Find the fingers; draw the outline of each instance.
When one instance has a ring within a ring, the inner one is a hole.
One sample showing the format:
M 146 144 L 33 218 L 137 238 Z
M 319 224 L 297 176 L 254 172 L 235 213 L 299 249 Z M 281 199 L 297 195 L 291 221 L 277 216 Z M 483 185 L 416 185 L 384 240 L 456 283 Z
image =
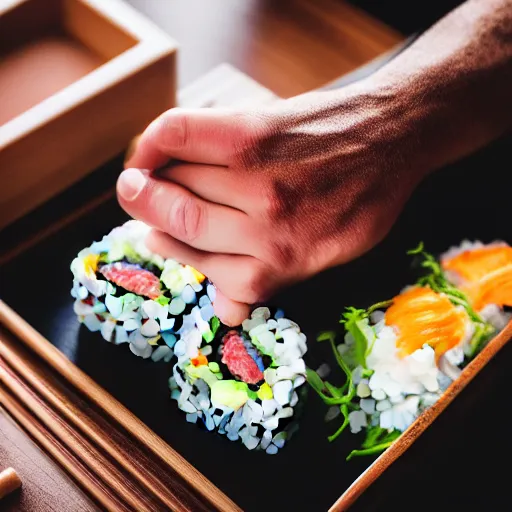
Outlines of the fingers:
M 240 254 L 251 254 L 258 239 L 254 225 L 246 214 L 235 209 L 205 201 L 179 185 L 169 181 L 156 179 L 150 176 L 149 172 L 136 169 L 129 169 L 120 174 L 117 186 L 118 196 L 121 206 L 133 217 L 143 221 L 149 225 L 167 233 L 174 238 L 201 250 L 212 252 Z
M 252 206 L 252 199 L 257 197 L 252 192 L 257 184 L 253 183 L 250 176 L 235 172 L 225 167 L 209 165 L 200 165 L 184 163 L 178 163 L 158 172 L 158 176 L 181 185 L 207 201 L 236 208 L 247 213 L 256 209 L 257 205 Z
M 216 297 L 213 304 L 215 313 L 223 323 L 229 326 L 235 326 L 239 325 L 250 316 L 250 306 L 247 304 L 237 302 L 232 300 L 227 297 L 219 290 L 217 290 Z
M 192 248 L 159 231 L 153 230 L 148 236 L 146 243 L 150 250 L 166 258 L 173 258 L 182 263 L 190 265 L 208 277 L 225 296 L 235 302 L 249 304 L 253 304 L 264 301 L 276 287 L 277 283 L 274 277 L 270 274 L 259 260 L 249 256 L 209 253 Z
M 167 111 L 150 124 L 141 136 L 133 153 L 126 163 L 126 167 L 142 168 L 152 170 L 159 168 L 172 159 L 182 160 L 192 162 L 219 165 L 229 165 L 238 148 L 244 145 L 244 139 L 258 129 L 258 119 L 254 116 L 244 116 L 228 110 L 202 108 L 193 110 L 176 108 Z
M 210 266 L 208 261 L 212 254 L 195 249 L 173 238 L 161 231 L 154 229 L 149 232 L 146 241 L 146 245 L 151 251 L 160 255 L 165 258 L 172 258 L 185 265 L 190 265 L 211 279 L 208 275 L 206 271 Z
M 148 236 L 146 243 L 149 249 L 167 258 L 173 258 L 179 261 L 183 264 L 187 264 L 195 268 L 206 275 L 206 271 L 210 269 L 212 262 L 208 260 L 209 256 L 205 253 L 195 250 L 159 231 L 152 230 Z M 216 296 L 213 304 L 215 313 L 225 325 L 234 326 L 241 324 L 250 314 L 250 307 L 247 303 L 238 302 L 227 297 L 224 294 L 217 286 Z M 208 276 L 215 284 L 217 282 Z

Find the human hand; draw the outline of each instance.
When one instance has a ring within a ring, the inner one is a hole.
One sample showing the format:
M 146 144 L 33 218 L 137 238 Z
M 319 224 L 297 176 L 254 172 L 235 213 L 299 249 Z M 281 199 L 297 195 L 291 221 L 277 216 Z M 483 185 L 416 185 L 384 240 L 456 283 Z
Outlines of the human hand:
M 248 316 L 249 305 L 265 300 L 280 287 L 309 277 L 329 267 L 347 262 L 370 249 L 385 236 L 417 183 L 421 180 L 425 170 L 409 168 L 415 144 L 404 98 L 389 89 L 380 89 L 362 82 L 337 91 L 307 94 L 252 111 L 205 109 L 192 110 L 172 109 L 153 122 L 142 135 L 118 182 L 118 196 L 121 206 L 130 214 L 155 228 L 146 242 L 156 252 L 193 266 L 210 278 L 219 290 L 214 306 L 217 314 L 226 324 L 235 325 Z

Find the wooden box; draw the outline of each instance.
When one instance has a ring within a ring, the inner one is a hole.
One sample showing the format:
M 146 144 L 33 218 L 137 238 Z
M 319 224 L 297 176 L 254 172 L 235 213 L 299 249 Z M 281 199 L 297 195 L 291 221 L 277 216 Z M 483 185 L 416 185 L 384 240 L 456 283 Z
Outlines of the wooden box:
M 131 139 L 159 114 L 175 104 L 175 42 L 137 12 L 120 0 L 0 0 L 0 180 L 0 229 L 34 208 L 124 150 Z

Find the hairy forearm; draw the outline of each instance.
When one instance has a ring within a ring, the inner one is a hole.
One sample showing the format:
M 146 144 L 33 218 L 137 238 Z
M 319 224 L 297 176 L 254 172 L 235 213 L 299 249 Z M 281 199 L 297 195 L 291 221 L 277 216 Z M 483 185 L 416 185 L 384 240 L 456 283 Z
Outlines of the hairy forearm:
M 411 156 L 415 166 L 427 172 L 460 158 L 486 144 L 512 128 L 512 0 L 469 0 L 448 15 L 424 34 L 408 49 L 369 79 L 371 83 L 393 95 L 401 98 L 402 107 L 398 121 L 411 134 L 410 149 L 415 152 Z

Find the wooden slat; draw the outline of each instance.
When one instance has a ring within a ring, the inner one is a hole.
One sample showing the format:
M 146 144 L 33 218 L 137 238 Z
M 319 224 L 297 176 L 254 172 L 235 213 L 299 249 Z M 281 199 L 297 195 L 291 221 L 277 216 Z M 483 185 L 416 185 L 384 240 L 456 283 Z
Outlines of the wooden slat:
M 50 379 L 46 376 L 41 377 L 41 367 L 37 363 L 19 355 L 12 343 L 4 339 L 4 343 L 0 345 L 0 360 L 8 361 L 12 372 L 22 376 L 29 386 L 64 419 L 78 429 L 88 438 L 105 452 L 133 477 L 141 483 L 151 493 L 162 496 L 162 501 L 170 508 L 174 502 L 166 496 L 167 487 L 148 471 L 148 461 L 143 461 L 144 455 L 135 445 L 128 452 L 123 444 L 123 440 L 115 430 L 111 432 L 109 423 L 99 414 L 90 408 L 89 404 L 79 397 L 70 401 L 65 389 L 56 379 Z M 86 409 L 88 414 L 83 414 Z M 136 456 L 131 456 L 134 452 Z
M 4 264 L 53 234 L 57 233 L 61 229 L 69 225 L 84 215 L 93 210 L 115 196 L 115 189 L 111 188 L 102 194 L 98 195 L 82 206 L 70 212 L 65 216 L 61 218 L 59 222 L 48 225 L 37 230 L 30 236 L 24 236 L 20 243 L 4 252 L 0 251 L 0 265 Z
M 120 153 L 134 136 L 163 111 L 175 105 L 175 77 L 176 43 L 132 8 L 120 0 L 67 0 L 64 12 L 65 20 L 55 19 L 60 32 L 78 30 L 77 36 L 37 39 L 39 45 L 13 49 L 0 48 L 2 52 L 9 51 L 11 58 L 4 58 L 7 67 L 3 66 L 5 94 L 15 97 L 13 82 L 29 75 L 35 77 L 20 84 L 19 92 L 23 97 L 14 102 L 5 116 L 0 116 L 0 174 L 3 185 L 0 189 L 0 230 L 67 188 Z M 46 11 L 46 6 L 55 4 L 55 0 L 0 0 L 0 18 L 19 9 L 31 19 L 37 19 L 39 11 Z M 49 76 L 39 64 L 45 57 L 50 60 L 60 78 L 53 76 L 48 84 Z M 103 46 L 105 57 L 121 51 L 118 55 L 104 62 L 93 55 L 97 46 Z M 84 48 L 75 39 L 91 44 L 95 41 L 93 48 Z M 21 32 L 30 28 L 21 23 L 15 28 Z M 41 87 L 32 92 L 32 85 L 39 82 Z M 30 16 L 24 11 L 30 7 L 33 11 Z M 69 58 L 74 65 L 65 65 Z
M 8 392 L 10 400 L 16 400 L 19 404 L 23 404 L 26 409 L 30 410 L 47 433 L 59 440 L 62 446 L 71 453 L 77 454 L 89 471 L 97 486 L 97 481 L 109 482 L 109 488 L 114 491 L 112 495 L 117 494 L 120 503 L 125 502 L 128 510 L 150 511 L 160 504 L 148 494 L 141 493 L 111 461 L 108 457 L 83 435 L 74 429 L 74 425 L 69 424 L 60 414 L 59 409 L 55 410 L 38 395 L 33 388 L 29 387 L 13 369 L 9 367 L 4 359 L 0 357 L 0 380 Z
M 89 493 L 101 503 L 107 510 L 118 511 L 131 511 L 124 503 L 90 473 L 87 467 L 59 442 L 56 438 L 48 434 L 45 428 L 19 404 L 15 398 L 0 387 L 0 402 L 11 415 L 40 445 L 49 454 L 79 482 L 84 486 L 86 486 Z

